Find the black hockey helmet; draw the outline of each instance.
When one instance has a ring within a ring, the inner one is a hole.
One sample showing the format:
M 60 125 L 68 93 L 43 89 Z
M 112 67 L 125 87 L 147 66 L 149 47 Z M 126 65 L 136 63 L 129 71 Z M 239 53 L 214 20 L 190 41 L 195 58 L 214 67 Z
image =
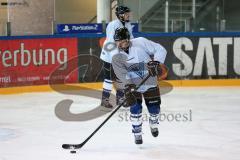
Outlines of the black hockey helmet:
M 125 39 L 129 40 L 130 38 L 130 34 L 127 28 L 125 27 L 121 28 L 117 28 L 115 31 L 114 38 L 115 41 L 125 40 Z
M 131 11 L 130 10 L 128 7 L 124 6 L 118 6 L 116 9 L 115 13 L 118 18 L 119 18 L 119 14 L 120 15 Z

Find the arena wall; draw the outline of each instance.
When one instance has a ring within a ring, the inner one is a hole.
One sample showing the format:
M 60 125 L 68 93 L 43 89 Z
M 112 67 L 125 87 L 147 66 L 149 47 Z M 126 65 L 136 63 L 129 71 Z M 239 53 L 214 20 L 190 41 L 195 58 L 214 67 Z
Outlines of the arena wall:
M 0 82 L 1 90 L 5 89 L 6 93 L 9 93 L 9 89 L 13 90 L 13 87 L 17 87 L 28 86 L 28 91 L 30 86 L 39 86 L 43 88 L 43 85 L 67 84 L 65 83 L 76 84 L 80 82 L 85 83 L 95 83 L 96 88 L 101 89 L 101 83 L 103 79 L 102 68 L 102 63 L 99 57 L 105 34 L 70 34 L 68 35 L 25 36 L 0 37 L 0 55 L 1 59 L 0 66 Z M 175 86 L 195 86 L 240 85 L 240 32 L 220 33 L 212 33 L 172 33 L 146 34 L 138 33 L 134 37 L 145 37 L 163 45 L 168 52 L 165 65 L 169 68 L 168 77 L 164 80 Z M 46 87 L 46 90 L 51 90 Z

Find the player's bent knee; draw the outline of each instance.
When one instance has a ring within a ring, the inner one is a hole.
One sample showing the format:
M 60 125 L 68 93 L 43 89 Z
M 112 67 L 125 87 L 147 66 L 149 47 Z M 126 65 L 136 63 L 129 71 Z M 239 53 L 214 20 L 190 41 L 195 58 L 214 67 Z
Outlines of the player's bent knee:
M 159 114 L 160 112 L 160 105 L 148 105 L 147 108 L 148 108 L 148 112 L 151 114 Z
M 157 105 L 160 106 L 161 102 L 161 98 L 159 97 L 154 97 L 150 98 L 145 98 L 145 102 L 147 106 L 153 106 Z
M 141 105 L 137 103 L 136 104 L 130 107 L 130 110 L 131 114 L 141 114 L 142 112 L 142 105 Z

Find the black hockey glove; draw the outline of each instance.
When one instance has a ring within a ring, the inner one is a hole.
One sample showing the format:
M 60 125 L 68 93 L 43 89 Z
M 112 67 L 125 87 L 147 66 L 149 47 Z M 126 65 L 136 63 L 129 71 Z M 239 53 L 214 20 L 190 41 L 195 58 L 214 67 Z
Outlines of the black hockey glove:
M 136 102 L 137 104 L 136 96 L 135 98 L 134 94 L 136 91 L 136 85 L 134 84 L 128 84 L 126 85 L 125 86 L 124 92 L 126 100 L 126 101 L 125 105 L 127 106 L 131 106 L 135 104 Z
M 161 74 L 161 69 L 159 67 L 160 62 L 156 61 L 151 61 L 147 63 L 147 65 L 149 73 L 152 77 L 157 76 Z

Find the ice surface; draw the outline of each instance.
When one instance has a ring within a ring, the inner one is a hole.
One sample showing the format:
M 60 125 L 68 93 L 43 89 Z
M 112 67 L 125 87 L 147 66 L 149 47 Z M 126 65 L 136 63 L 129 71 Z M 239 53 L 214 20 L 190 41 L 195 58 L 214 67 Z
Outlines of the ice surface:
M 116 113 L 106 124 L 84 147 L 75 154 L 70 154 L 68 150 L 63 150 L 60 146 L 64 143 L 81 143 L 104 119 L 108 114 L 90 121 L 80 122 L 66 122 L 59 119 L 55 116 L 54 110 L 57 103 L 62 100 L 68 98 L 74 101 L 71 111 L 77 113 L 84 112 L 92 109 L 100 103 L 98 99 L 81 96 L 71 95 L 66 95 L 54 92 L 48 93 L 35 93 L 0 96 L 0 160 L 68 160 L 72 159 L 81 160 L 121 160 L 125 159 L 130 160 L 201 160 L 240 160 L 240 87 L 213 87 L 203 88 L 175 88 L 169 93 L 162 96 L 162 113 L 170 116 L 168 120 L 172 120 L 171 115 L 183 116 L 170 122 L 162 119 L 159 129 L 160 133 L 158 138 L 152 138 L 147 121 L 144 121 L 143 132 L 144 132 L 143 139 L 144 143 L 141 147 L 135 146 L 130 124 L 129 119 L 125 119 L 126 111 L 122 110 Z M 147 113 L 146 108 L 143 113 Z

